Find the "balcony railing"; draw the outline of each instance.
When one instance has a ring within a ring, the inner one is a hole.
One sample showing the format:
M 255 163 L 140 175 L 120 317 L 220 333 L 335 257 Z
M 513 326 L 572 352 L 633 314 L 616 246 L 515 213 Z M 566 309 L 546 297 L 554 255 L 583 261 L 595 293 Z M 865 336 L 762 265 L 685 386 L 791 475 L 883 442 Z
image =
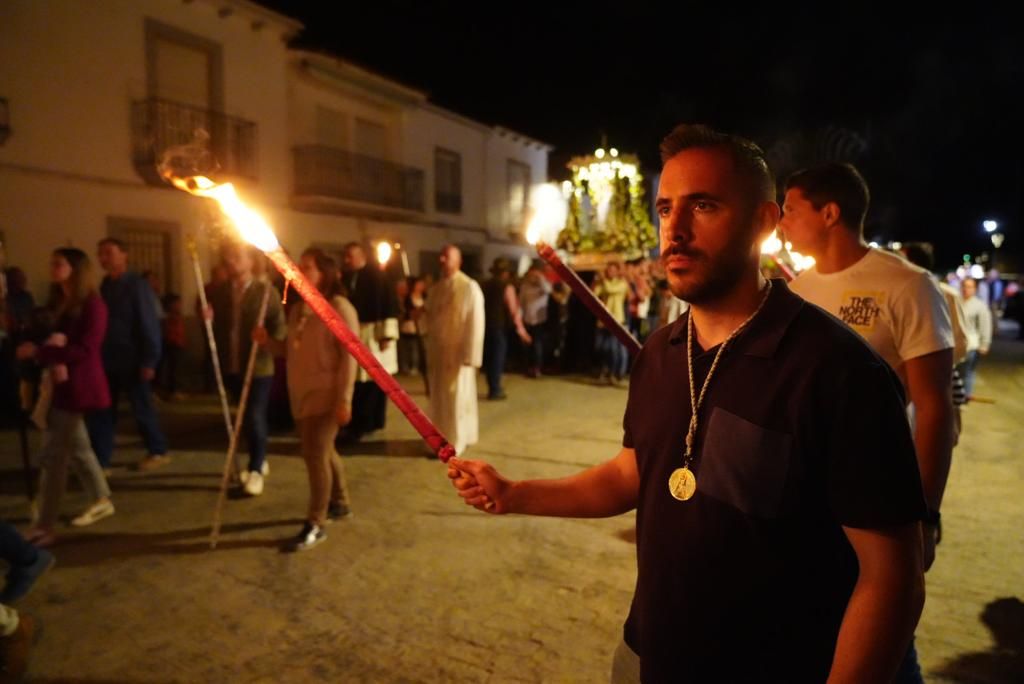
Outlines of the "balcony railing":
M 164 152 L 170 148 L 197 142 L 197 132 L 204 131 L 208 136 L 206 155 L 201 162 L 201 170 L 213 174 L 255 179 L 257 174 L 257 125 L 253 122 L 195 106 L 157 98 L 150 98 L 132 103 L 133 148 L 132 152 L 134 167 L 147 182 L 161 184 L 156 168 Z
M 318 145 L 303 145 L 294 148 L 294 192 L 296 197 L 323 197 L 360 202 L 419 212 L 424 211 L 424 174 L 422 170 L 336 148 Z

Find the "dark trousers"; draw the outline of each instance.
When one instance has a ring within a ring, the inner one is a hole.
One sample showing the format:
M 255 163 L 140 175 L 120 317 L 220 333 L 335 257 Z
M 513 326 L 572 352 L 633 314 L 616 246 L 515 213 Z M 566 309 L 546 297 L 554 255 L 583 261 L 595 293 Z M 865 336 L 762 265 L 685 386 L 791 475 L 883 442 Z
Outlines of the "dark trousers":
M 36 562 L 37 558 L 37 548 L 30 543 L 10 524 L 6 522 L 0 522 L 0 559 L 5 561 L 11 566 L 26 566 Z
M 402 333 L 398 341 L 398 353 L 399 369 L 402 374 L 407 374 L 421 370 L 420 347 L 422 343 L 420 337 L 415 334 Z
M 503 329 L 485 328 L 483 366 L 488 385 L 488 398 L 494 398 L 500 396 L 503 392 L 501 382 L 507 356 L 508 348 L 507 332 Z
M 261 470 L 266 459 L 268 428 L 268 408 L 271 388 L 273 383 L 273 376 L 253 376 L 243 420 L 242 431 L 246 438 L 250 455 L 248 470 L 257 472 Z M 238 374 L 229 374 L 224 377 L 225 386 L 235 401 L 239 401 L 244 377 Z
M 354 387 L 352 407 L 352 419 L 347 427 L 347 432 L 352 434 L 361 435 L 381 429 L 385 426 L 387 404 L 387 396 L 373 380 L 364 382 L 356 382 Z
M 527 326 L 527 331 L 531 338 L 531 342 L 527 351 L 527 365 L 529 370 L 533 370 L 540 371 L 544 363 L 544 353 L 545 339 L 547 332 L 547 327 L 545 323 L 535 325 Z
M 979 359 L 979 353 L 977 350 L 967 351 L 965 360 L 956 368 L 963 380 L 965 392 L 969 399 L 973 394 L 976 376 L 976 370 Z
M 615 377 L 620 378 L 625 377 L 628 366 L 628 353 L 626 349 L 612 333 L 604 328 L 598 328 L 596 334 L 596 344 L 598 355 L 601 360 L 602 371 L 606 371 Z
M 918 658 L 914 641 L 912 640 L 904 659 L 901 664 L 896 676 L 893 680 L 894 684 L 924 684 L 923 676 L 919 665 Z
M 159 380 L 160 387 L 167 393 L 173 393 L 177 391 L 177 380 L 179 364 L 183 349 L 165 342 L 157 376 Z
M 86 423 L 91 444 L 101 467 L 108 468 L 111 464 L 114 447 L 119 398 L 122 392 L 126 393 L 143 443 L 149 455 L 162 455 L 167 453 L 167 442 L 159 424 L 152 398 L 151 383 L 140 379 L 138 366 L 127 370 L 107 370 L 107 377 L 111 400 L 110 408 L 92 412 L 86 415 Z

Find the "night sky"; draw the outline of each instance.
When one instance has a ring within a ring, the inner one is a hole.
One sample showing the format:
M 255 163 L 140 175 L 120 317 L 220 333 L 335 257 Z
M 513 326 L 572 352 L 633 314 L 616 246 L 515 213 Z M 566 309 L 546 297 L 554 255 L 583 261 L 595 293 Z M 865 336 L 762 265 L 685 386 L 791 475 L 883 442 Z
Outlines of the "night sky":
M 562 178 L 567 158 L 596 149 L 605 135 L 610 146 L 639 154 L 649 172 L 658 169 L 657 142 L 678 122 L 705 123 L 750 137 L 764 147 L 780 176 L 819 159 L 854 161 L 872 186 L 873 205 L 866 232 L 868 238 L 932 241 L 941 267 L 956 265 L 962 254 L 992 250 L 980 222 L 995 218 L 1007 236 L 999 260 L 1016 271 L 1024 265 L 1024 212 L 1021 125 L 1024 121 L 1024 57 L 1019 23 L 997 10 L 934 11 L 905 20 L 891 15 L 893 3 L 878 11 L 861 4 L 834 16 L 781 4 L 755 11 L 730 7 L 720 10 L 691 9 L 673 14 L 651 3 L 513 3 L 400 2 L 389 0 L 344 4 L 307 1 L 268 0 L 262 3 L 306 23 L 294 46 L 326 51 L 426 92 L 433 102 L 489 124 L 503 125 L 552 144 L 551 177 Z

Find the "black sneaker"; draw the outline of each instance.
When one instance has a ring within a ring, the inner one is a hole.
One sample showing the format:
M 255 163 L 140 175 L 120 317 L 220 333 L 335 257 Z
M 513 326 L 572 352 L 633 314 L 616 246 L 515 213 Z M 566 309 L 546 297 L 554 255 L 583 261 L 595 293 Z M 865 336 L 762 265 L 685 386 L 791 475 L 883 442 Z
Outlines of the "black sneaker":
M 353 514 L 348 506 L 339 502 L 330 502 L 327 511 L 327 521 L 338 521 L 349 517 Z
M 310 549 L 326 539 L 326 535 L 322 528 L 316 525 L 306 522 L 303 527 L 302 530 L 293 541 L 290 546 L 290 550 L 295 552 L 304 551 Z

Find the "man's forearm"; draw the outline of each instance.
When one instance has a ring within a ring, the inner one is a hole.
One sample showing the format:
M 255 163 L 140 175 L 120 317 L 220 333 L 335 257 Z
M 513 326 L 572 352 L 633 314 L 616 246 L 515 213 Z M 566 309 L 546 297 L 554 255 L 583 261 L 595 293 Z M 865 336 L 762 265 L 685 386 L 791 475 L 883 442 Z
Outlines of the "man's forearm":
M 586 518 L 609 517 L 624 513 L 636 507 L 637 483 L 634 475 L 624 468 L 619 457 L 613 459 L 566 478 L 515 482 L 509 495 L 509 512 L 533 515 Z
M 918 579 L 892 577 L 884 581 L 859 580 L 851 596 L 841 627 L 828 684 L 835 684 L 891 681 L 904 657 L 924 604 L 924 583 Z
M 930 509 L 939 511 L 951 465 L 953 442 L 953 427 L 955 418 L 951 401 L 935 400 L 915 405 L 915 419 L 916 423 L 914 439 L 925 498 Z

